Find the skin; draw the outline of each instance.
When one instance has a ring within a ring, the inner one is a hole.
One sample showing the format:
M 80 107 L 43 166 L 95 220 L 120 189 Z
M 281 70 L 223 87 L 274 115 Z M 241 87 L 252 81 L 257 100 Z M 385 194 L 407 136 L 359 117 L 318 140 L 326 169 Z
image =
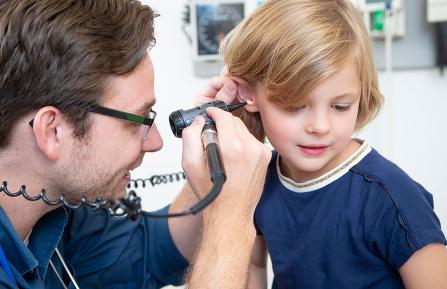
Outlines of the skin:
M 73 151 L 70 155 L 70 161 L 63 165 L 58 178 L 65 181 L 56 191 L 62 191 L 68 193 L 73 191 L 78 192 L 88 192 L 90 198 L 102 195 L 106 192 L 110 192 L 108 197 L 117 198 L 123 196 L 126 192 L 125 188 L 129 180 L 125 175 L 140 165 L 146 152 L 156 152 L 162 148 L 163 143 L 155 122 L 152 127 L 147 138 L 143 140 L 142 135 L 145 127 L 140 125 L 98 114 L 92 114 L 93 122 L 89 137 L 86 141 L 74 140 L 72 147 Z M 149 56 L 136 67 L 135 73 L 110 78 L 107 92 L 103 101 L 104 106 L 140 115 L 146 115 L 155 103 L 154 84 L 154 70 Z
M 114 118 L 91 113 L 92 126 L 85 139 L 80 139 L 73 137 L 72 127 L 66 122 L 62 113 L 56 107 L 48 106 L 42 108 L 34 114 L 20 120 L 13 131 L 11 144 L 0 153 L 0 160 L 2 165 L 0 173 L 4 179 L 7 179 L 11 190 L 17 190 L 23 181 L 23 175 L 27 176 L 27 191 L 34 194 L 45 187 L 53 199 L 58 196 L 52 192 L 64 193 L 71 200 L 78 200 L 81 193 L 91 199 L 98 196 L 116 198 L 123 196 L 128 179 L 124 174 L 140 164 L 144 153 L 158 151 L 162 146 L 162 141 L 155 124 L 152 128 L 147 139 L 142 139 L 142 127 L 129 127 L 129 123 Z M 134 72 L 124 76 L 110 78 L 111 84 L 103 100 L 104 106 L 135 113 L 144 114 L 142 109 L 148 110 L 155 101 L 153 86 L 153 68 L 149 56 L 137 66 Z M 2 194 L 0 201 L 20 236 L 24 238 L 42 215 L 56 208 L 40 202 L 29 202 L 22 198 L 8 198 Z M 34 124 L 32 128 L 26 123 L 34 117 Z M 22 218 L 23 208 L 27 208 L 27 218 Z
M 216 122 L 216 126 L 219 133 L 218 137 L 223 158 L 227 174 L 227 180 L 217 202 L 213 202 L 203 212 L 202 238 L 195 256 L 188 280 L 190 288 L 246 288 L 248 274 L 248 267 L 256 234 L 253 222 L 254 210 L 262 192 L 266 171 L 266 167 L 271 157 L 270 151 L 263 145 L 259 146 L 259 142 L 253 138 L 240 119 L 234 117 L 230 114 L 215 108 L 211 108 L 206 111 Z M 202 150 L 199 137 L 205 120 L 200 116 L 192 126 L 183 132 L 183 136 L 194 142 L 184 144 L 184 150 L 191 152 L 194 148 Z M 187 176 L 193 178 L 205 175 L 203 171 L 206 167 L 202 158 L 198 159 L 192 156 L 198 156 L 202 153 L 195 153 L 183 159 L 183 167 L 194 175 Z M 209 184 L 204 183 L 200 186 L 192 185 L 195 192 L 207 191 Z M 209 265 L 212 259 L 212 266 Z M 223 148 L 233 148 L 229 150 Z
M 151 129 L 147 138 L 143 138 L 144 127 L 136 126 L 121 120 L 97 114 L 90 114 L 92 125 L 88 135 L 81 140 L 74 137 L 72 127 L 57 108 L 49 106 L 19 120 L 12 133 L 10 145 L 0 152 L 0 175 L 7 180 L 11 191 L 17 190 L 26 176 L 27 191 L 32 194 L 45 187 L 52 198 L 59 196 L 51 192 L 65 193 L 71 200 L 78 200 L 82 194 L 91 199 L 98 196 L 114 198 L 122 197 L 130 177 L 128 171 L 139 166 L 145 153 L 159 151 L 163 144 L 155 123 Z M 198 216 L 169 220 L 169 227 L 174 241 L 185 256 L 192 261 L 188 281 L 190 288 L 222 288 L 244 288 L 247 281 L 249 262 L 256 234 L 253 225 L 254 210 L 261 193 L 267 167 L 271 157 L 270 150 L 252 136 L 240 120 L 221 110 L 211 109 L 208 113 L 214 120 L 219 133 L 219 139 L 224 164 L 227 169 L 227 180 L 218 198 Z M 149 55 L 130 74 L 110 78 L 101 104 L 107 107 L 145 116 L 155 103 L 153 67 Z M 183 146 L 184 156 L 182 162 L 194 193 L 189 189 L 182 192 L 172 205 L 172 210 L 188 208 L 199 198 L 208 192 L 210 185 L 209 175 L 200 136 L 205 119 L 199 117 L 191 126 L 183 131 Z M 10 219 L 19 236 L 24 239 L 42 216 L 56 207 L 40 202 L 30 202 L 22 198 L 10 198 L 1 193 L 0 204 Z M 214 94 L 208 97 L 225 94 L 221 85 Z M 33 117 L 35 122 L 32 128 L 27 124 Z
M 259 143 L 247 135 L 248 132 L 237 118 L 223 116 L 222 121 L 216 120 L 216 124 L 219 132 L 219 142 L 224 159 L 229 158 L 235 160 L 233 164 L 224 162 L 227 174 L 227 182 L 224 186 L 224 190 L 218 198 L 222 202 L 215 202 L 205 209 L 201 216 L 187 217 L 194 218 L 195 224 L 190 221 L 188 227 L 178 219 L 169 219 L 169 225 L 172 232 L 184 230 L 185 234 L 173 238 L 179 250 L 194 256 L 194 265 L 190 270 L 188 276 L 188 283 L 190 288 L 237 288 L 245 288 L 248 283 L 250 257 L 256 236 L 253 223 L 254 208 L 260 197 L 265 175 L 263 169 L 266 159 L 270 159 L 270 151 L 263 145 L 261 155 L 254 157 L 250 156 L 259 148 Z M 223 73 L 221 76 L 213 78 L 196 99 L 196 104 L 208 102 L 217 99 L 230 103 L 235 100 L 239 91 L 245 89 L 245 84 L 235 82 Z M 209 178 L 204 172 L 203 161 L 184 158 L 183 163 L 185 168 L 192 166 L 191 172 L 204 176 L 202 189 L 193 184 L 194 192 L 188 183 L 171 207 L 172 212 L 183 208 L 180 204 L 196 202 L 200 191 L 208 191 L 210 187 Z M 184 131 L 183 139 L 190 139 L 197 142 L 203 123 L 200 118 Z M 208 113 L 212 118 L 216 114 L 226 114 L 222 111 L 211 109 Z M 191 240 L 199 242 L 198 251 L 191 247 Z M 188 147 L 185 142 L 184 151 L 190 152 L 194 148 Z M 198 227 L 202 227 L 202 236 L 194 231 Z M 259 164 L 254 167 L 246 165 L 254 162 Z M 202 150 L 200 145 L 196 144 L 192 147 Z M 239 127 L 235 132 L 228 126 Z M 187 156 L 200 155 L 201 153 L 187 154 Z M 209 265 L 209 260 L 213 260 L 213 266 Z M 234 147 L 230 150 L 224 148 L 230 146 Z
M 295 107 L 286 110 L 271 103 L 267 100 L 267 93 L 260 85 L 256 90 L 256 95 L 249 109 L 260 112 L 265 131 L 270 141 L 281 157 L 280 165 L 283 173 L 288 177 L 298 182 L 306 181 L 317 177 L 331 170 L 353 153 L 359 145 L 351 140 L 357 118 L 361 87 L 360 81 L 358 77 L 357 65 L 354 57 L 349 57 L 342 67 L 339 72 L 324 80 L 303 100 Z M 319 155 L 314 154 L 324 150 Z

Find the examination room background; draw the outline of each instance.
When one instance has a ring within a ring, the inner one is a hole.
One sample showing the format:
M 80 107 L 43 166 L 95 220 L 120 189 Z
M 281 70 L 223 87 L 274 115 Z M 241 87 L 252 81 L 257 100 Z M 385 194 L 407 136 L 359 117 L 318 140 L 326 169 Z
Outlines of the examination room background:
M 446 191 L 447 169 L 447 75 L 442 76 L 439 69 L 434 67 L 396 70 L 390 75 L 381 70 L 379 74 L 382 91 L 385 97 L 385 108 L 375 120 L 356 136 L 365 140 L 371 145 L 401 167 L 413 178 L 425 186 L 434 195 L 435 209 L 441 221 L 444 233 L 447 234 L 447 195 Z M 146 178 L 155 174 L 164 174 L 181 171 L 181 140 L 174 137 L 169 126 L 168 117 L 171 112 L 180 108 L 184 109 L 193 107 L 193 101 L 200 91 L 206 84 L 209 79 L 196 77 L 193 72 L 192 49 L 182 30 L 182 17 L 186 0 L 143 0 L 142 2 L 149 5 L 162 15 L 155 20 L 155 27 L 157 43 L 150 53 L 155 69 L 155 91 L 157 99 L 155 109 L 158 113 L 156 123 L 164 141 L 163 149 L 159 152 L 147 154 L 141 167 L 132 172 L 132 178 Z M 157 209 L 170 203 L 182 187 L 183 181 L 137 190 L 143 199 L 143 207 L 148 210 Z

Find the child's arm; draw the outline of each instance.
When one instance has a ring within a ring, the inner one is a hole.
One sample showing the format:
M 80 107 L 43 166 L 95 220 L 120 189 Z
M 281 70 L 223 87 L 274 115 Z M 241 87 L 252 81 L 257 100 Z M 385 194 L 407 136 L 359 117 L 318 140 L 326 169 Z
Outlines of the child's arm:
M 426 246 L 414 253 L 410 258 L 399 270 L 401 276 L 407 289 L 425 288 L 428 289 L 447 289 L 447 250 L 444 244 L 434 243 Z
M 248 284 L 247 289 L 263 289 L 267 288 L 267 253 L 263 237 L 258 235 L 255 240 L 252 256 L 249 268 Z

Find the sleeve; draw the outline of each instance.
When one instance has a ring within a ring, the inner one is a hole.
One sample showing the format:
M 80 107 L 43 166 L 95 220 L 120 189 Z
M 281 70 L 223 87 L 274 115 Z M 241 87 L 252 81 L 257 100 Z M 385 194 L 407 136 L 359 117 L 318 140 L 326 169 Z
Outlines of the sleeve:
M 168 218 L 154 219 L 145 218 L 145 219 L 150 231 L 158 233 L 150 235 L 148 240 L 150 257 L 148 259 L 151 268 L 154 268 L 154 274 L 158 276 L 162 276 L 162 280 L 167 284 L 180 285 L 183 283 L 183 277 L 188 265 L 188 263 L 176 246 L 169 231 L 168 222 Z M 167 207 L 159 211 L 160 214 L 168 214 L 168 207 Z
M 16 289 L 18 288 L 9 277 L 8 275 L 2 267 L 0 265 L 0 288 L 5 289 Z
M 1 244 L 0 245 L 0 288 L 17 288 L 17 282 L 16 280 L 8 259 L 5 253 Z
M 87 208 L 70 211 L 70 219 L 60 248 L 68 262 L 73 269 L 80 286 L 85 289 L 94 288 L 130 289 L 135 288 L 160 288 L 168 284 L 178 285 L 182 283 L 184 273 L 188 264 L 175 245 L 171 237 L 166 219 L 152 219 L 140 217 L 136 222 L 123 218 L 111 217 L 108 212 L 104 210 L 93 212 Z M 169 207 L 165 207 L 159 213 L 166 213 Z
M 382 258 L 389 264 L 395 268 L 399 268 L 418 250 L 431 243 L 441 243 L 446 244 L 446 240 L 442 232 L 439 220 L 434 212 L 432 196 L 423 187 L 416 183 L 401 183 L 400 185 L 391 187 L 383 184 L 373 182 L 368 193 L 367 207 L 364 211 L 365 227 L 365 238 L 370 249 Z

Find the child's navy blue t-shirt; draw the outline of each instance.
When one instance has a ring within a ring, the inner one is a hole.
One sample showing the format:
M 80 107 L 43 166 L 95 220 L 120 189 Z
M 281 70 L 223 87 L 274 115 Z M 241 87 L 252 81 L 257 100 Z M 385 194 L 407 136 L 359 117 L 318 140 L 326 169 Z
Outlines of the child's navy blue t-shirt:
M 278 155 L 275 151 L 268 172 L 263 194 L 255 213 L 255 220 L 258 231 L 263 237 L 272 260 L 274 275 L 273 288 L 350 288 L 404 288 L 398 270 L 410 257 L 414 252 L 431 243 L 446 243 L 439 221 L 433 210 L 433 196 L 394 164 L 383 157 L 376 151 L 363 144 L 362 151 L 358 151 L 358 161 L 350 160 L 322 178 L 320 183 L 312 181 L 299 188 L 288 183 L 288 179 L 280 175 L 277 159 Z

